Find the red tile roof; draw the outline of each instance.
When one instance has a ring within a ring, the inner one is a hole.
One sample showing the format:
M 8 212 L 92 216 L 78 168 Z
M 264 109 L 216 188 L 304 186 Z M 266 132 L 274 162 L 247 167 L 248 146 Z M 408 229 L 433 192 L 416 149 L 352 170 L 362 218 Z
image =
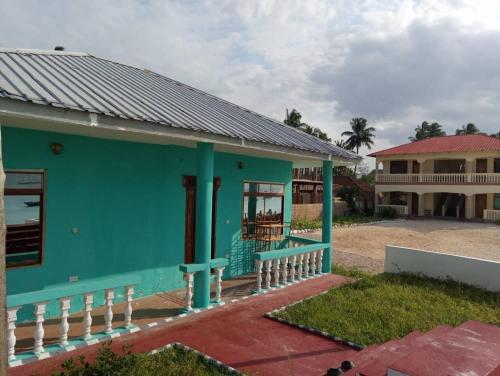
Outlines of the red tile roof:
M 444 136 L 428 138 L 423 140 L 417 141 L 387 149 L 369 154 L 370 157 L 397 155 L 435 153 L 471 152 L 484 151 L 493 151 L 500 152 L 500 139 L 484 135 L 457 135 L 453 136 Z

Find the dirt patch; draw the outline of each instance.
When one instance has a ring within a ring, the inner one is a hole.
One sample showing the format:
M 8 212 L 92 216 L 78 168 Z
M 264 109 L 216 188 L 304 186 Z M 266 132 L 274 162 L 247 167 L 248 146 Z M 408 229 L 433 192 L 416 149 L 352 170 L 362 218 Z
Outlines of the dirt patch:
M 345 265 L 356 265 L 363 269 L 379 272 L 383 270 L 383 262 L 385 255 L 385 245 L 392 245 L 421 249 L 491 260 L 500 261 L 500 226 L 492 224 L 423 219 L 416 219 L 344 228 L 337 228 L 333 230 L 333 243 L 335 252 L 333 261 Z M 316 238 L 320 238 L 320 231 L 310 235 Z

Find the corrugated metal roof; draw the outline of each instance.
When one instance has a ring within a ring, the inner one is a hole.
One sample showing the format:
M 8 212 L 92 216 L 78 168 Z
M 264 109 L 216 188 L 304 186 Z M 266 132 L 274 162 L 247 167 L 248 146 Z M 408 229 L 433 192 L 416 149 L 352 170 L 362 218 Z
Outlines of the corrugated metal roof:
M 145 70 L 99 58 L 87 54 L 50 51 L 24 50 L 0 50 L 0 97 L 15 99 L 46 105 L 102 114 L 115 117 L 151 122 L 163 126 L 175 127 L 251 141 L 277 145 L 290 148 L 326 154 L 345 159 L 358 159 L 357 155 L 315 137 L 254 112 L 161 75 Z
M 382 156 L 413 154 L 438 153 L 470 152 L 485 151 L 500 151 L 500 139 L 495 137 L 476 134 L 478 135 L 462 135 L 433 137 L 409 143 L 369 154 L 371 157 Z

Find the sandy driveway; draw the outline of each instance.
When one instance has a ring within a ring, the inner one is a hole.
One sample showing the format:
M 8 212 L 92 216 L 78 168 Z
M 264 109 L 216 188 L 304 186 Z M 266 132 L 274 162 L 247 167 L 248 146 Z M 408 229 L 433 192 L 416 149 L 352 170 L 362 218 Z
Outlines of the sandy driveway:
M 500 261 L 500 226 L 493 224 L 474 223 L 453 221 L 421 219 L 404 220 L 374 225 L 359 226 L 347 228 L 337 228 L 333 230 L 334 262 L 346 265 L 356 265 L 364 269 L 376 271 L 383 271 L 384 247 L 388 244 L 455 254 L 473 257 Z M 320 237 L 320 233 L 313 233 L 314 238 Z

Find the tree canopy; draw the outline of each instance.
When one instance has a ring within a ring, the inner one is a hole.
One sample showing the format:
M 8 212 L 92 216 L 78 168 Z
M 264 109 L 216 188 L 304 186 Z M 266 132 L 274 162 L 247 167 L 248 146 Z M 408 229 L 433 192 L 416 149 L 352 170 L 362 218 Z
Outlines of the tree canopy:
M 421 125 L 415 128 L 415 136 L 409 137 L 412 142 L 425 139 L 427 138 L 446 135 L 445 131 L 443 130 L 441 125 L 437 122 L 431 123 L 424 121 Z
M 324 132 L 319 128 L 311 126 L 301 121 L 302 115 L 294 108 L 290 113 L 287 108 L 286 113 L 286 117 L 283 122 L 288 125 L 301 130 L 316 137 L 329 142 L 331 141 L 326 132 Z
M 468 123 L 468 124 L 461 126 L 463 127 L 456 130 L 456 135 L 461 135 L 478 134 L 480 133 L 479 129 L 476 127 L 474 123 Z
M 359 154 L 359 147 L 366 146 L 369 150 L 371 147 L 374 143 L 373 139 L 374 137 L 375 127 L 368 127 L 367 120 L 363 118 L 353 118 L 350 122 L 351 130 L 342 132 L 342 137 L 347 136 L 345 143 L 348 150 L 356 150 L 356 153 Z

